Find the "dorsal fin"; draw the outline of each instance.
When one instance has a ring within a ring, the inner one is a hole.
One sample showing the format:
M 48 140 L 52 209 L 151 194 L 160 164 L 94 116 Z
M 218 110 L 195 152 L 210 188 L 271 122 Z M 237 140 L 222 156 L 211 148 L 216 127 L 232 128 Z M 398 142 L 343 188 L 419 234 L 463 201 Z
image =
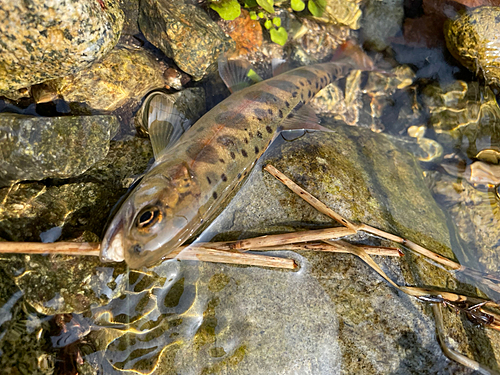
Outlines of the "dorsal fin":
M 155 160 L 160 153 L 174 144 L 187 129 L 192 125 L 193 121 L 189 119 L 176 108 L 174 99 L 167 94 L 162 92 L 152 92 L 146 99 L 143 105 L 142 114 L 142 122 L 148 131 L 152 145 Z
M 218 70 L 221 78 L 232 93 L 236 92 L 253 84 L 262 81 L 262 78 L 252 69 L 252 65 L 246 60 L 228 60 L 227 57 L 220 57 L 218 63 Z

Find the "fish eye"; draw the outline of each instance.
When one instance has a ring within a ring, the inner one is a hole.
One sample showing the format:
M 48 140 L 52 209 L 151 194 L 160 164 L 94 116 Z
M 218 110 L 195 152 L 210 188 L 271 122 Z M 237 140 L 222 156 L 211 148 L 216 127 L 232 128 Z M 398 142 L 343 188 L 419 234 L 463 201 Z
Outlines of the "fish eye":
M 138 216 L 136 226 L 140 229 L 146 229 L 151 227 L 157 223 L 162 220 L 162 214 L 158 207 L 151 206 L 143 209 Z

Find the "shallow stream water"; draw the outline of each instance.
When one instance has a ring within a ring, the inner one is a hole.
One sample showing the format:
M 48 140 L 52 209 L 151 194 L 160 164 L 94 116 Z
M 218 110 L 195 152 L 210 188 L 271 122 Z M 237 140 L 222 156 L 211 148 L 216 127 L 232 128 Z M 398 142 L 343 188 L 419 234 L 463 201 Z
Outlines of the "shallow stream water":
M 295 270 L 171 259 L 148 269 L 134 270 L 122 264 L 100 263 L 97 257 L 1 254 L 0 273 L 0 374 L 471 374 L 475 371 L 446 357 L 439 344 L 431 306 L 392 287 L 360 259 L 351 254 L 288 250 L 262 252 L 258 254 L 293 259 L 298 266 Z M 403 19 L 418 22 L 425 12 L 421 5 L 396 4 L 375 10 L 368 1 L 362 8 L 364 16 L 359 31 L 345 31 L 366 47 L 378 70 L 350 73 L 317 99 L 314 105 L 323 126 L 332 131 L 298 131 L 279 134 L 214 220 L 198 235 L 195 242 L 235 240 L 261 235 L 330 227 L 336 224 L 303 201 L 261 168 L 270 163 L 334 210 L 355 223 L 365 223 L 410 240 L 472 269 L 495 275 L 500 265 L 500 208 L 496 167 L 500 160 L 500 115 L 495 86 L 488 86 L 454 59 L 439 36 L 420 45 L 403 33 Z M 86 171 L 68 177 L 64 168 L 48 178 L 37 177 L 36 163 L 28 161 L 0 175 L 0 241 L 100 241 L 110 211 L 135 178 L 146 169 L 153 155 L 148 138 L 137 133 L 133 122 L 143 96 L 111 110 L 100 110 L 76 100 L 64 100 L 60 96 L 43 104 L 36 104 L 34 96 L 17 101 L 0 97 L 0 143 L 3 128 L 15 124 L 5 113 L 32 115 L 34 119 L 58 116 L 98 116 L 103 128 L 93 127 L 87 144 L 74 150 L 74 169 Z M 401 246 L 405 257 L 372 256 L 385 273 L 399 285 L 430 288 L 499 301 L 498 285 L 453 272 Z M 452 308 L 443 307 L 446 343 L 450 347 L 494 371 L 500 371 L 500 334 Z M 197 88 L 197 107 L 211 108 L 229 94 L 214 73 L 199 81 L 184 82 L 182 88 Z M 133 28 L 124 31 L 120 44 L 129 47 L 132 34 L 137 48 L 157 56 L 158 66 L 175 65 Z M 251 56 L 263 78 L 269 78 L 270 60 L 263 47 Z M 349 237 L 353 243 L 375 246 L 396 246 L 393 242 L 365 234 Z M 486 183 L 475 184 L 468 173 L 473 163 L 482 162 L 490 173 Z M 305 49 L 279 49 L 295 62 L 309 62 Z M 70 146 L 54 141 L 53 160 L 61 158 L 58 151 Z M 396 31 L 377 36 L 373 30 L 388 28 L 384 23 L 395 25 Z M 21 170 L 27 177 L 14 183 L 10 177 Z M 314 51 L 329 48 L 331 34 Z M 86 129 L 86 122 L 73 122 L 70 129 Z M 104 145 L 90 146 L 97 138 L 108 136 Z M 82 156 L 92 146 L 94 158 Z M 481 150 L 491 150 L 487 158 L 478 155 Z M 394 14 L 387 20 L 376 12 Z M 34 130 L 27 143 L 39 138 Z M 278 48 L 268 41 L 267 49 Z

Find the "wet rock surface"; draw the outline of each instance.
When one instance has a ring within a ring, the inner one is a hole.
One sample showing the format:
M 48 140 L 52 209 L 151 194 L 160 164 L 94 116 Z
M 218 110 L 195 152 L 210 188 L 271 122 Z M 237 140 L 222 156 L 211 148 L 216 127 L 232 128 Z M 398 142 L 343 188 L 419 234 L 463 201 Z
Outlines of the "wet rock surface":
M 14 2 L 2 1 L 0 12 L 0 33 L 2 37 L 2 53 L 0 59 L 0 95 L 9 95 L 9 93 L 46 80 L 74 73 L 88 66 L 94 61 L 104 56 L 118 41 L 123 23 L 123 14 L 117 1 L 111 0 L 96 1 L 92 0 L 72 0 L 63 2 L 53 2 L 48 4 L 44 1 Z
M 86 375 L 98 371 L 115 375 L 127 370 L 154 374 L 177 373 L 274 373 L 284 368 L 306 374 L 326 373 L 395 374 L 417 372 L 424 374 L 471 374 L 470 370 L 445 358 L 436 339 L 433 318 L 427 306 L 394 290 L 355 256 L 341 254 L 276 252 L 272 255 L 293 257 L 300 267 L 298 272 L 206 263 L 168 261 L 148 270 L 126 274 L 107 268 L 104 284 L 109 285 L 109 275 L 127 278 L 128 284 L 123 295 L 100 307 L 93 307 L 83 316 L 74 314 L 72 319 L 93 328 L 85 331 L 84 342 L 96 349 L 84 355 L 77 369 Z M 361 221 L 403 236 L 451 258 L 450 239 L 443 213 L 433 202 L 416 161 L 408 154 L 381 135 L 352 127 L 336 127 L 332 133 L 311 133 L 278 141 L 263 157 L 229 205 L 207 230 L 202 239 L 231 239 L 333 224 L 262 170 L 263 163 L 271 163 L 339 213 L 355 221 Z M 458 281 L 449 273 L 407 252 L 403 259 L 375 258 L 383 269 L 399 284 L 440 287 L 467 294 L 475 294 L 474 289 Z M 496 369 L 497 333 L 481 329 L 451 311 L 446 315 L 446 328 L 456 349 Z M 362 235 L 358 240 L 368 244 L 388 244 Z M 82 351 L 85 346 L 81 343 L 76 346 Z
M 500 48 L 500 22 L 498 17 L 500 14 L 500 7 L 484 6 L 469 10 L 453 20 L 450 20 L 445 23 L 445 35 L 447 48 L 455 58 L 466 67 L 473 72 L 478 74 L 485 79 L 488 84 L 496 84 L 500 83 L 500 64 L 499 60 Z
M 113 116 L 92 116 L 38 117 L 14 114 L 2 113 L 0 117 L 0 153 L 1 157 L 0 166 L 0 185 L 5 186 L 11 181 L 24 180 L 41 180 L 47 178 L 66 178 L 78 176 L 107 155 L 109 148 L 109 142 L 119 128 L 118 120 Z
M 148 140 L 137 138 L 130 138 L 122 141 L 112 141 L 107 157 L 96 164 L 82 176 L 69 180 L 53 180 L 48 183 L 30 183 L 18 184 L 13 187 L 0 189 L 0 239 L 12 241 L 40 241 L 41 234 L 55 227 L 61 227 L 60 241 L 94 242 L 98 241 L 110 210 L 131 183 L 131 177 L 143 172 L 152 155 L 151 145 Z M 40 314 L 54 314 L 86 311 L 92 305 L 100 305 L 120 295 L 127 279 L 120 275 L 125 271 L 122 264 L 116 268 L 103 266 L 97 258 L 91 257 L 6 256 L 2 262 L 4 271 L 24 292 L 23 301 L 27 301 Z
M 234 47 L 234 42 L 228 38 L 216 23 L 210 19 L 202 9 L 186 1 L 171 2 L 167 0 L 155 1 L 146 0 L 140 3 L 139 22 L 140 29 L 150 42 L 164 52 L 166 56 L 172 58 L 181 69 L 197 80 L 201 79 L 206 73 L 207 69 L 216 61 L 220 53 Z
M 128 101 L 138 102 L 151 90 L 164 87 L 165 83 L 163 76 L 164 66 L 150 53 L 142 49 L 135 49 L 122 46 L 114 49 L 107 56 L 90 67 L 70 76 L 46 82 L 39 87 L 33 89 L 39 102 L 43 102 L 45 97 L 51 99 L 55 96 L 61 97 L 68 102 L 78 102 L 95 110 L 112 111 L 123 105 Z

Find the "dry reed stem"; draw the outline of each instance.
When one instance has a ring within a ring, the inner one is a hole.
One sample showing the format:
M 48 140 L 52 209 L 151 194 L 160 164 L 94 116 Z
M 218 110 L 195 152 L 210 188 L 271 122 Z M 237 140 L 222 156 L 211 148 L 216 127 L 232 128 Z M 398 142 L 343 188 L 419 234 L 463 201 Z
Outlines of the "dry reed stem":
M 305 242 L 339 238 L 357 233 L 346 227 L 336 227 L 323 229 L 303 231 L 288 233 L 273 235 L 268 235 L 241 240 L 222 243 L 216 243 L 216 245 L 232 250 L 245 251 L 257 248 L 261 248 L 271 246 L 277 246 L 291 244 L 299 242 Z M 214 244 L 208 243 L 208 246 L 214 246 Z
M 314 242 L 312 243 L 297 243 L 279 246 L 280 245 L 257 248 L 252 248 L 251 251 L 277 251 L 281 250 L 298 251 L 311 251 L 324 252 L 347 253 L 352 253 L 343 247 L 336 247 L 326 243 L 318 243 Z M 401 250 L 397 248 L 362 245 L 353 245 L 363 249 L 367 254 L 381 256 L 389 256 L 400 257 L 404 255 Z
M 100 250 L 100 243 L 87 243 L 65 242 L 44 243 L 30 242 L 0 242 L 0 253 L 31 254 L 46 254 L 69 255 L 99 256 Z
M 166 256 L 165 259 L 195 260 L 220 263 L 247 265 L 268 267 L 289 269 L 293 269 L 297 267 L 293 259 L 275 257 L 256 254 L 247 254 L 243 253 L 226 251 L 219 249 L 212 249 L 204 247 L 190 248 L 182 247 Z M 0 253 L 33 254 L 42 254 L 90 256 L 100 256 L 100 243 L 86 243 L 64 242 L 47 243 L 25 242 L 0 242 Z
M 500 287 L 495 283 L 500 282 L 500 278 L 496 275 L 488 274 L 463 266 L 456 262 L 429 250 L 411 241 L 365 224 L 354 224 L 340 215 L 336 213 L 315 197 L 294 182 L 277 169 L 271 165 L 267 165 L 263 168 L 291 190 L 310 204 L 316 209 L 324 214 L 345 225 L 351 229 L 357 231 L 362 231 L 399 243 L 416 252 L 438 263 L 451 268 L 456 271 L 459 271 L 473 278 L 482 282 L 492 289 L 500 292 Z
M 167 255 L 164 259 L 193 260 L 221 263 L 267 267 L 289 269 L 295 269 L 297 266 L 293 259 L 254 254 L 235 252 L 196 246 L 197 247 L 188 247 L 179 248 L 179 249 Z

